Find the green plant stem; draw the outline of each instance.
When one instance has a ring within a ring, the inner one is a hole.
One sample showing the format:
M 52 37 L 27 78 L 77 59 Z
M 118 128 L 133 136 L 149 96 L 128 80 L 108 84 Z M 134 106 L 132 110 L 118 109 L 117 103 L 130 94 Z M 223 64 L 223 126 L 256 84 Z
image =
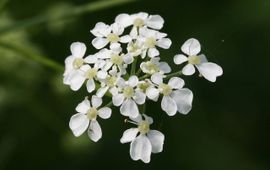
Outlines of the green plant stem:
M 110 102 L 103 107 L 108 107 L 112 106 L 113 102 L 112 104 L 112 101 Z
M 93 2 L 76 7 L 75 7 L 71 10 L 56 16 L 47 15 L 43 15 L 28 19 L 20 21 L 15 22 L 15 23 L 2 28 L 0 28 L 0 35 L 14 30 L 23 29 L 36 25 L 57 20 L 73 17 L 87 13 L 94 12 L 99 10 L 104 9 L 111 7 L 128 3 L 136 1 L 137 0 L 103 0 L 101 1 Z
M 17 46 L 17 45 L 11 43 L 0 41 L 0 46 L 17 53 L 21 55 L 26 58 L 30 59 L 45 66 L 57 71 L 58 72 L 62 73 L 64 70 L 64 66 L 56 62 L 55 61 L 43 56 L 35 54 L 31 52 L 26 50 L 25 48 Z
M 166 75 L 165 79 L 168 79 L 175 76 L 179 76 L 183 74 L 182 73 L 181 71 L 179 71 Z
M 140 77 L 139 76 L 139 80 L 143 80 L 151 76 L 150 74 L 145 74 L 144 76 Z
M 135 57 L 133 62 L 131 66 L 130 76 L 134 75 L 136 71 L 137 62 L 138 58 L 136 57 Z

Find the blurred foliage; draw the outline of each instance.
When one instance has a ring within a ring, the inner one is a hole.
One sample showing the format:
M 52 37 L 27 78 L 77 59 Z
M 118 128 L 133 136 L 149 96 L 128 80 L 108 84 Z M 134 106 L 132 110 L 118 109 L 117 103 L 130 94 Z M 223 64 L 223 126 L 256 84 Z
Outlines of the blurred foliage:
M 270 34 L 270 0 L 222 0 L 216 1 L 206 0 L 202 1 L 160 0 L 138 1 L 95 11 L 81 13 L 72 17 L 60 17 L 76 9 L 92 2 L 85 0 L 37 0 L 0 0 L 0 169 L 27 169 L 107 169 L 112 167 L 116 169 L 178 169 L 201 170 L 205 169 L 222 170 L 270 170 L 270 150 L 269 146 L 270 138 L 270 113 L 268 105 L 270 93 L 269 67 L 270 61 L 270 50 L 269 46 Z M 148 165 L 132 161 L 129 156 L 129 144 L 122 145 L 119 141 L 123 131 L 129 127 L 115 109 L 110 120 L 100 122 L 102 126 L 104 136 L 100 142 L 94 143 L 84 135 L 78 138 L 73 137 L 68 127 L 69 118 L 75 112 L 74 108 L 84 98 L 85 90 L 75 93 L 62 84 L 62 72 L 47 65 L 40 64 L 36 57 L 45 57 L 62 68 L 65 57 L 69 55 L 69 45 L 75 41 L 85 42 L 88 46 L 88 54 L 96 51 L 90 46 L 92 38 L 89 31 L 99 21 L 111 23 L 116 15 L 120 13 L 132 13 L 140 11 L 162 15 L 165 20 L 164 30 L 173 41 L 172 49 L 160 53 L 162 58 L 171 63 L 173 55 L 180 52 L 180 46 L 187 38 L 194 37 L 200 40 L 203 46 L 203 51 L 211 61 L 216 62 L 224 68 L 224 76 L 218 79 L 217 83 L 213 84 L 195 76 L 185 78 L 187 86 L 192 89 L 195 95 L 193 109 L 189 115 L 185 116 L 179 114 L 172 118 L 163 113 L 157 103 L 149 102 L 146 111 L 156 119 L 154 127 L 162 131 L 166 136 L 163 154 L 152 155 L 152 162 Z M 48 20 L 13 29 L 5 29 L 36 18 L 45 15 Z

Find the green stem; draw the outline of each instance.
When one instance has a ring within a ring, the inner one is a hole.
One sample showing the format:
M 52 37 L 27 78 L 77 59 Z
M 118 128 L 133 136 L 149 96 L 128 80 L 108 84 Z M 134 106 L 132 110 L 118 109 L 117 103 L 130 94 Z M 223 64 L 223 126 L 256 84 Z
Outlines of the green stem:
M 93 2 L 76 7 L 72 8 L 72 10 L 68 10 L 61 14 L 57 16 L 52 17 L 51 15 L 43 15 L 28 19 L 20 21 L 18 21 L 13 24 L 7 26 L 0 29 L 0 35 L 14 30 L 23 29 L 27 28 L 31 26 L 40 24 L 53 21 L 77 16 L 81 15 L 85 13 L 97 11 L 101 9 L 105 9 L 111 7 L 124 4 L 131 2 L 133 2 L 136 0 L 101 0 L 103 1 Z
M 145 76 L 139 77 L 139 80 L 143 80 L 150 77 L 152 75 L 148 74 L 143 75 Z
M 55 61 L 43 56 L 37 55 L 31 52 L 26 50 L 25 48 L 21 47 L 18 46 L 11 43 L 0 41 L 0 46 L 12 51 L 16 52 L 16 53 L 20 54 L 24 57 L 32 60 L 50 68 L 55 70 L 59 72 L 63 72 L 64 71 L 64 67 L 60 64 L 56 62 Z
M 179 71 L 166 75 L 165 79 L 169 79 L 169 78 L 182 75 L 182 72 L 180 71 Z
M 133 62 L 131 66 L 130 76 L 135 74 L 136 70 L 137 62 L 138 58 L 136 57 L 135 57 Z
M 103 107 L 111 107 L 113 103 L 111 102 L 113 101 L 110 102 Z

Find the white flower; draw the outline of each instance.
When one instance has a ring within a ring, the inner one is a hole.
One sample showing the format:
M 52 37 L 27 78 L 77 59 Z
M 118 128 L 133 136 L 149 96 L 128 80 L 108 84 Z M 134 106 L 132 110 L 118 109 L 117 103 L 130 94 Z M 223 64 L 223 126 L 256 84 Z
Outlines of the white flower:
M 134 124 L 138 125 L 138 127 L 136 128 L 131 128 L 126 130 L 120 140 L 121 143 L 126 143 L 131 142 L 130 147 L 130 155 L 133 160 L 141 160 L 145 163 L 149 163 L 151 158 L 151 153 L 157 153 L 162 152 L 163 148 L 164 140 L 164 135 L 160 132 L 156 130 L 150 130 L 150 126 L 153 122 L 153 118 L 146 116 L 144 113 L 144 120 L 143 120 L 141 115 L 134 119 L 132 119 Z
M 210 62 L 207 61 L 206 57 L 202 54 L 203 55 L 198 55 L 201 50 L 201 46 L 198 40 L 191 38 L 184 43 L 181 48 L 182 52 L 189 56 L 188 57 L 184 55 L 180 54 L 176 55 L 174 59 L 175 64 L 181 64 L 185 62 L 189 62 L 188 63 L 187 65 L 183 67 L 182 72 L 185 75 L 191 75 L 195 73 L 195 70 L 194 65 L 198 70 L 203 77 L 208 80 L 212 82 L 216 82 L 216 77 L 220 76 L 224 73 L 223 72 L 222 68 L 218 65 L 214 63 Z
M 130 54 L 134 57 L 141 55 L 143 51 L 143 44 L 144 46 L 143 42 L 137 41 L 133 42 L 132 40 L 128 45 L 127 48 L 128 54 Z
M 100 107 L 102 103 L 102 99 L 97 97 L 98 96 L 92 96 L 91 103 L 90 105 L 90 102 L 87 98 L 79 104 L 76 108 L 76 110 L 78 113 L 72 116 L 69 123 L 69 126 L 75 136 L 77 137 L 81 135 L 88 129 L 87 133 L 90 139 L 96 142 L 102 137 L 102 131 L 100 126 L 97 120 L 97 116 L 101 117 L 103 119 L 108 119 L 111 115 L 111 109 L 107 107 L 98 108 Z
M 99 97 L 103 97 L 107 91 L 110 91 L 112 95 L 113 94 L 114 94 L 118 92 L 117 89 L 116 85 L 120 78 L 121 74 L 117 72 L 117 71 L 116 67 L 113 67 L 113 68 L 109 73 L 105 79 L 101 80 L 100 79 L 101 86 L 97 91 L 96 95 Z
M 146 13 L 142 12 L 134 14 L 131 15 L 127 14 L 120 14 L 115 18 L 115 22 L 119 24 L 124 27 L 127 27 L 133 25 L 133 27 L 130 34 L 133 37 L 131 38 L 136 38 L 136 37 L 138 34 L 138 28 L 140 28 L 146 26 L 153 29 L 157 29 L 158 30 L 162 28 L 164 23 L 164 19 L 159 15 L 150 15 Z
M 164 96 L 163 97 L 161 103 L 161 108 L 170 116 L 171 116 L 175 115 L 177 111 L 182 114 L 186 114 L 192 109 L 193 92 L 186 88 L 183 88 L 184 84 L 184 80 L 181 80 L 183 79 L 177 77 L 173 77 L 169 80 L 168 84 L 163 83 L 163 78 L 161 74 L 157 73 L 156 73 L 151 76 L 151 78 L 152 82 L 156 84 L 158 88 L 151 86 L 146 90 L 146 94 L 149 99 L 156 101 L 160 93 Z
M 167 34 L 159 32 L 159 31 L 147 29 L 148 28 L 144 27 L 139 29 L 139 34 L 138 41 L 139 41 L 143 42 L 145 51 L 145 54 L 147 51 L 148 56 L 152 58 L 157 56 L 160 54 L 157 48 L 155 47 L 159 47 L 165 49 L 169 49 L 172 43 L 172 41 L 168 38 L 164 38 L 168 35 Z M 146 56 L 142 56 L 143 59 Z
M 116 23 L 115 23 L 110 26 L 102 22 L 100 22 L 95 25 L 94 29 L 91 30 L 91 33 L 97 38 L 93 39 L 92 44 L 96 49 L 100 49 L 104 47 L 109 43 L 110 43 L 110 48 L 113 49 L 117 49 L 121 48 L 119 42 L 123 43 L 127 43 L 131 41 L 131 37 L 129 35 L 121 36 L 122 35 L 124 31 L 124 27 Z
M 134 118 L 138 116 L 139 114 L 139 110 L 137 104 L 139 104 L 140 105 L 145 103 L 145 101 L 146 95 L 142 92 L 139 90 L 135 90 L 138 83 L 138 77 L 136 76 L 131 76 L 128 81 L 123 80 L 125 79 L 120 78 L 118 82 L 120 93 L 114 93 L 112 99 L 113 103 L 115 106 L 119 106 L 121 105 L 120 109 L 120 113 L 125 116 L 129 116 L 130 118 Z
M 103 70 L 107 71 L 108 70 L 112 68 L 112 66 L 116 66 L 121 74 L 123 75 L 127 73 L 126 72 L 127 65 L 132 63 L 133 61 L 133 56 L 129 54 L 125 54 L 118 52 L 120 51 L 116 51 L 105 49 L 103 49 L 102 56 L 99 57 L 106 60 L 106 64 L 104 66 Z
M 167 62 L 160 62 L 159 63 L 160 59 L 159 57 L 154 57 L 156 58 L 151 58 L 150 61 L 142 62 L 140 65 L 140 69 L 141 67 L 142 72 L 149 74 L 151 74 L 152 76 L 152 74 L 160 72 L 162 74 L 166 73 L 170 73 L 171 71 L 171 69 Z

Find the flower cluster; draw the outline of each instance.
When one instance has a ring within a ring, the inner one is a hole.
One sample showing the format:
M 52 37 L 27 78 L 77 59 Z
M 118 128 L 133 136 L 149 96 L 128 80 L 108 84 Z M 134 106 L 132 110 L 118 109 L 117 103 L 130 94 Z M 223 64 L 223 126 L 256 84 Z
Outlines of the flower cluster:
M 216 82 L 216 77 L 221 76 L 223 72 L 221 67 L 214 63 L 208 61 L 204 55 L 200 54 L 201 48 L 199 41 L 193 38 L 189 39 L 182 45 L 181 50 L 184 54 L 176 54 L 173 59 L 175 64 L 180 65 L 187 63 L 181 70 L 171 73 L 171 68 L 168 63 L 162 60 L 159 50 L 164 49 L 169 49 L 172 43 L 165 33 L 158 31 L 163 27 L 164 19 L 158 15 L 150 15 L 143 12 L 132 14 L 121 14 L 116 17 L 114 23 L 110 25 L 100 22 L 90 31 L 95 37 L 92 41 L 92 45 L 99 50 L 96 54 L 86 55 L 86 44 L 79 42 L 75 42 L 70 45 L 71 54 L 65 61 L 64 84 L 69 85 L 72 90 L 77 91 L 85 84 L 92 101 L 87 96 L 76 108 L 77 113 L 70 118 L 69 126 L 75 136 L 78 137 L 86 131 L 90 139 L 96 142 L 102 137 L 102 131 L 97 119 L 99 117 L 103 119 L 110 118 L 112 111 L 110 107 L 113 106 L 120 107 L 120 114 L 128 118 L 125 120 L 137 126 L 126 130 L 120 140 L 121 143 L 131 142 L 130 147 L 130 155 L 133 160 L 141 160 L 146 163 L 150 162 L 151 153 L 158 153 L 163 150 L 164 134 L 159 131 L 149 129 L 154 120 L 145 114 L 146 100 L 151 100 L 157 103 L 161 98 L 161 108 L 168 116 L 173 116 L 178 112 L 184 114 L 189 113 L 192 107 L 193 94 L 192 91 L 185 87 L 185 82 L 180 76 L 184 75 L 188 76 L 195 73 L 195 67 L 199 71 L 199 75 L 212 82 Z M 104 97 L 111 102 L 105 105 L 102 105 Z

